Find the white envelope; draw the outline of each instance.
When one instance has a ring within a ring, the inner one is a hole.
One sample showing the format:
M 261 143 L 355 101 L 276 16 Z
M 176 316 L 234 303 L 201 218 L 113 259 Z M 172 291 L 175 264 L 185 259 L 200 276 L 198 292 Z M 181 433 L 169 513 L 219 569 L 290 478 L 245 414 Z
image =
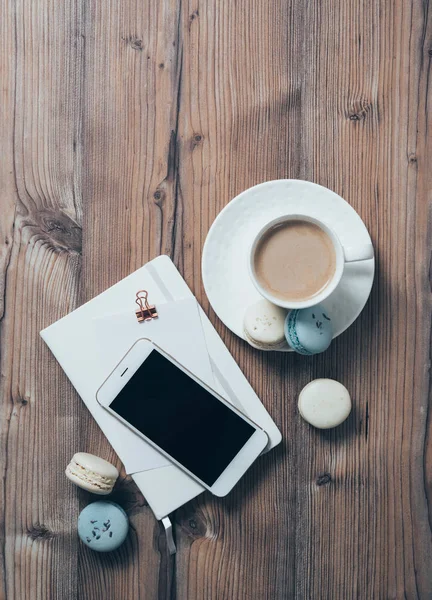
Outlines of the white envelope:
M 97 389 L 134 341 L 135 333 L 131 334 L 132 329 L 149 332 L 151 327 L 158 328 L 162 346 L 190 370 L 249 415 L 251 419 L 265 429 L 269 436 L 267 451 L 280 442 L 281 435 L 268 413 L 252 389 L 170 259 L 162 255 L 65 317 L 42 331 L 41 335 L 50 348 L 124 463 L 127 470 L 133 477 L 159 520 L 203 491 L 204 488 L 178 468 L 170 463 L 158 452 L 127 428 L 129 440 L 124 447 L 124 426 L 113 416 L 97 404 L 95 397 Z M 148 289 L 150 302 L 156 305 L 161 316 L 158 320 L 134 325 L 135 295 L 138 289 Z M 100 319 L 105 315 L 111 316 L 111 334 L 108 333 L 110 319 Z M 202 325 L 201 334 L 197 324 L 196 314 Z M 120 335 L 125 321 L 131 326 L 124 325 L 125 336 Z M 116 342 L 107 342 L 113 335 Z

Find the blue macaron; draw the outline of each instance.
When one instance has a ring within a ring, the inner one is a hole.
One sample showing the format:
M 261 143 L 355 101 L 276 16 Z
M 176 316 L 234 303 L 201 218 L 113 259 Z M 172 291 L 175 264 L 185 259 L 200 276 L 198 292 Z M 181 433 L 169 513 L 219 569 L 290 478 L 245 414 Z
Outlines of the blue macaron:
M 83 509 L 78 518 L 78 534 L 83 543 L 90 548 L 98 552 L 108 552 L 116 549 L 125 541 L 129 527 L 129 522 L 126 514 L 122 507 L 115 503 L 110 501 L 98 501 L 90 504 Z
M 286 317 L 284 330 L 287 342 L 294 351 L 303 355 L 314 355 L 325 351 L 330 346 L 333 336 L 333 329 L 330 317 L 322 305 L 316 305 L 309 308 L 291 310 Z

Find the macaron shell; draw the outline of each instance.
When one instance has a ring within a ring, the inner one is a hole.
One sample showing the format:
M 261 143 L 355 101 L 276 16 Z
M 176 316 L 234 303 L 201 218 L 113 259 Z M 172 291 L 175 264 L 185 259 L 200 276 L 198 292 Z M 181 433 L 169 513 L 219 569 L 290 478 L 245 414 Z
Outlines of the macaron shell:
M 287 346 L 285 338 L 282 342 L 278 342 L 274 344 L 266 343 L 262 343 L 258 342 L 251 337 L 246 329 L 244 329 L 244 335 L 248 343 L 255 348 L 259 350 L 277 350 Z
M 250 343 L 256 347 L 265 349 L 272 348 L 276 349 L 282 347 L 286 344 L 284 330 L 284 323 L 287 312 L 286 310 L 271 303 L 264 298 L 248 307 L 245 313 L 244 320 L 244 330 L 245 336 Z
M 91 549 L 98 552 L 107 552 L 115 550 L 124 542 L 127 536 L 129 528 L 129 523 L 128 518 L 123 508 L 114 502 L 106 501 L 97 501 L 86 506 L 80 514 L 78 520 L 78 534 L 82 542 Z
M 340 383 L 334 380 L 328 379 L 318 379 L 309 383 L 301 392 L 299 396 L 298 406 L 301 416 L 309 423 L 315 427 L 321 429 L 329 429 L 337 426 L 347 419 L 351 411 L 352 405 L 350 395 L 347 389 Z
M 98 456 L 89 453 L 79 452 L 74 454 L 74 455 L 70 463 L 74 462 L 86 469 L 97 473 L 104 477 L 114 478 L 117 479 L 119 475 L 117 468 L 109 462 L 102 458 Z
M 66 469 L 65 474 L 68 479 L 73 483 L 82 489 L 98 495 L 107 495 L 111 493 L 115 482 L 113 482 L 109 485 L 97 483 L 91 480 L 78 475 L 70 470 Z
M 294 309 L 288 315 L 285 322 L 285 334 L 287 341 L 291 348 L 300 354 L 309 355 L 317 354 L 323 352 L 330 346 L 333 336 L 333 331 L 331 319 L 321 305 L 317 305 L 313 307 L 304 309 Z
M 86 453 L 75 453 L 65 471 L 67 478 L 76 485 L 81 488 L 96 494 L 103 495 L 108 495 L 112 490 L 118 477 L 119 473 L 116 467 L 107 461 L 94 455 Z
M 296 321 L 298 310 L 293 310 L 286 316 L 285 327 L 285 335 L 288 345 L 296 352 L 300 354 L 309 356 L 314 354 L 302 345 L 297 334 L 296 325 Z

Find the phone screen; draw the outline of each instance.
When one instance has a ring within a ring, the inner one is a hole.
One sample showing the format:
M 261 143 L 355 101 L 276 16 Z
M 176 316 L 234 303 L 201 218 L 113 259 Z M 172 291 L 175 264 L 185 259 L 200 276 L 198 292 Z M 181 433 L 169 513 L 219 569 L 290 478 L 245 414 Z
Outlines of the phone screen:
M 211 487 L 256 430 L 253 427 L 156 350 L 152 350 L 147 358 L 111 403 L 110 408 L 206 484 Z

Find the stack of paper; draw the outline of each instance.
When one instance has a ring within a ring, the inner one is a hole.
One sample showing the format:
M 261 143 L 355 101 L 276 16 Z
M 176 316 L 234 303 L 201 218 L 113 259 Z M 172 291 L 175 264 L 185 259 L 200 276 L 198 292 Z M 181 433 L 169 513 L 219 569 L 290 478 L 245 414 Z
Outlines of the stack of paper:
M 124 464 L 127 473 L 132 475 L 159 520 L 202 492 L 204 488 L 99 405 L 96 400 L 96 391 L 137 339 L 144 337 L 151 339 L 206 383 L 243 411 L 266 431 L 269 437 L 268 451 L 281 441 L 280 433 L 170 259 L 164 255 L 150 262 L 89 302 L 42 331 L 41 336 L 46 342 Z M 139 289 L 148 289 L 150 302 L 158 307 L 159 318 L 148 322 L 138 323 L 135 314 L 135 295 Z

